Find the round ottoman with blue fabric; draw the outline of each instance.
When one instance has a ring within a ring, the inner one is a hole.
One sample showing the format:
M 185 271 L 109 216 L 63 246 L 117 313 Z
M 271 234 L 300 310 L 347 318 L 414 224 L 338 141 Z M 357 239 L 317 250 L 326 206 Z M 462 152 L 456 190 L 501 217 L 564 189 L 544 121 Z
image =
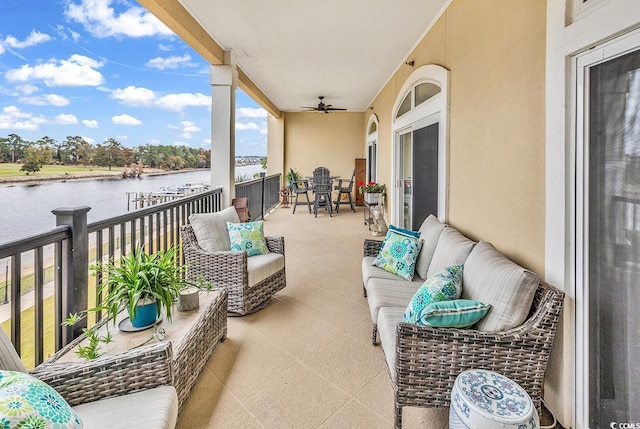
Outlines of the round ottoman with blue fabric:
M 536 429 L 540 427 L 538 415 L 532 400 L 523 388 L 508 378 L 492 371 L 478 369 L 465 371 L 459 374 L 454 383 L 451 394 L 451 404 L 449 418 L 449 429 L 467 428 L 476 429 L 510 428 L 517 429 Z

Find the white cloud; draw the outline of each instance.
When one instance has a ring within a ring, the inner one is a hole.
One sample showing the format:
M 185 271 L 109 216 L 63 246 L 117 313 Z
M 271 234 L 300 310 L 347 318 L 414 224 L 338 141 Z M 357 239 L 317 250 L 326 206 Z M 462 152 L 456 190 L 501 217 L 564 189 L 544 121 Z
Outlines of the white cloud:
M 74 114 L 59 114 L 52 120 L 51 124 L 66 125 L 77 124 L 78 121 Z
M 126 114 L 121 114 L 123 115 L 113 116 L 111 121 L 115 124 L 128 125 L 139 125 L 143 122 L 136 118 Z
M 103 81 L 103 77 L 101 73 L 95 69 L 102 67 L 103 63 L 82 55 L 74 54 L 67 60 L 50 60 L 46 63 L 34 66 L 24 65 L 17 69 L 8 70 L 5 74 L 5 78 L 10 82 L 25 82 L 31 80 L 41 80 L 48 86 L 95 86 L 100 85 Z
M 160 35 L 170 36 L 174 33 L 147 10 L 141 7 L 131 7 L 118 14 L 111 6 L 113 0 L 81 0 L 79 4 L 69 3 L 64 14 L 70 19 L 82 24 L 87 31 L 99 38 L 128 36 L 126 37 L 140 37 Z
M 200 132 L 201 130 L 200 128 L 195 125 L 196 124 L 190 121 L 184 121 L 182 122 L 183 132 Z
M 211 106 L 211 97 L 200 93 L 178 93 L 176 94 L 169 94 L 158 99 L 156 105 L 162 108 L 170 110 L 179 111 L 188 106 Z
M 14 49 L 22 49 L 46 42 L 52 39 L 50 35 L 33 30 L 32 31 L 29 36 L 23 41 L 19 41 L 16 37 L 9 35 L 4 40 L 0 40 L 0 54 L 4 53 L 7 47 Z
M 158 49 L 165 52 L 168 52 L 173 50 L 173 46 L 169 44 L 165 44 L 161 43 L 158 45 Z
M 77 118 L 72 114 L 60 114 L 51 119 L 48 119 L 42 116 L 35 116 L 31 113 L 21 111 L 17 106 L 6 106 L 0 114 L 0 129 L 21 130 L 38 130 L 41 124 L 58 125 L 69 125 L 77 123 Z
M 0 129 L 17 130 L 37 130 L 39 125 L 35 122 L 33 122 L 32 114 L 23 112 L 16 106 L 8 106 L 3 108 L 0 114 Z
M 185 56 L 180 57 L 176 56 L 166 57 L 157 57 L 150 60 L 146 63 L 147 67 L 161 70 L 170 69 L 176 69 L 181 66 L 190 65 L 191 57 L 187 54 L 183 55 Z
M 30 95 L 34 93 L 39 91 L 39 89 L 37 86 L 29 84 L 24 84 L 26 85 L 19 85 L 15 88 L 24 95 Z
M 162 142 L 160 140 L 153 138 L 151 138 L 147 140 L 146 143 L 152 145 L 160 145 Z
M 150 89 L 132 86 L 129 86 L 123 89 L 117 89 L 112 92 L 111 97 L 115 99 L 120 100 L 122 104 L 138 106 L 145 106 L 152 105 L 155 99 L 155 93 Z
M 44 94 L 44 95 L 28 97 L 20 97 L 19 101 L 25 104 L 35 105 L 42 106 L 50 105 L 60 107 L 68 105 L 71 102 L 65 97 L 60 95 L 54 94 Z
M 256 130 L 256 131 L 260 130 L 260 128 L 257 124 L 252 122 L 246 123 L 240 123 L 236 122 L 235 127 L 236 130 L 242 130 L 240 131 L 247 130 Z
M 95 143 L 95 140 L 92 138 L 85 136 L 81 137 L 87 142 L 92 145 Z
M 82 122 L 87 128 L 91 128 L 93 129 L 98 128 L 98 122 L 95 120 L 83 120 Z
M 236 118 L 267 118 L 267 111 L 263 108 L 259 108 L 243 107 L 236 109 Z

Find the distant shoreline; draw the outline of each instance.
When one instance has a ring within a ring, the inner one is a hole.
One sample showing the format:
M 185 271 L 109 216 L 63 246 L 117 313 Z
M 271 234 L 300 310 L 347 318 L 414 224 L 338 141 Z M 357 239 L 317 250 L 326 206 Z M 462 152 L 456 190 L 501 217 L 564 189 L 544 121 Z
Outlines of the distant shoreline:
M 38 184 L 50 182 L 59 182 L 95 179 L 111 179 L 136 180 L 136 178 L 127 179 L 123 178 L 123 171 L 121 169 L 109 171 L 88 171 L 84 172 L 62 173 L 42 175 L 21 175 L 0 177 L 0 186 L 7 185 L 19 185 L 23 184 L 28 185 Z M 177 170 L 167 170 L 151 168 L 144 168 L 141 177 L 173 174 L 207 170 L 202 168 L 200 169 L 192 168 Z M 235 167 L 241 170 L 250 167 L 260 166 L 258 164 L 249 164 Z
M 0 185 L 36 184 L 50 182 L 63 182 L 71 180 L 104 179 L 108 178 L 128 180 L 123 177 L 123 172 L 119 170 L 114 170 L 110 171 L 76 172 L 67 174 L 27 175 L 0 177 Z M 163 169 L 144 168 L 142 176 L 150 176 L 180 173 L 202 170 L 204 169 L 161 170 Z M 130 180 L 136 180 L 135 178 Z

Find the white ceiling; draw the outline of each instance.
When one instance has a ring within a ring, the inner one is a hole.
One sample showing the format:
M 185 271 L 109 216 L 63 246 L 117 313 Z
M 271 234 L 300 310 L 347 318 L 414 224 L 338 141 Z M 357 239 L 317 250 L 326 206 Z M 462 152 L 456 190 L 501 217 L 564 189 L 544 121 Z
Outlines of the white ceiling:
M 325 103 L 352 111 L 364 111 L 396 70 L 403 65 L 408 55 L 449 1 L 447 0 L 199 0 L 179 0 L 182 4 L 223 49 L 233 51 L 237 64 L 281 111 L 300 111 L 302 106 L 316 106 L 320 95 L 325 95 Z

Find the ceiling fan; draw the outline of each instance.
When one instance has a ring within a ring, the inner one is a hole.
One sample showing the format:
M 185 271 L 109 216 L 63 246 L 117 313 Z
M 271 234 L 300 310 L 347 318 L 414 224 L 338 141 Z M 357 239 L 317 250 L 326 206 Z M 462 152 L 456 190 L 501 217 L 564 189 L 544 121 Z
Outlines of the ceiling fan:
M 323 102 L 324 96 L 318 96 L 319 100 L 320 100 L 319 104 L 315 107 L 302 107 L 309 110 L 306 111 L 316 111 L 320 113 L 327 113 L 327 114 L 331 111 L 344 111 L 348 109 L 342 108 L 335 108 L 330 104 L 326 104 Z

